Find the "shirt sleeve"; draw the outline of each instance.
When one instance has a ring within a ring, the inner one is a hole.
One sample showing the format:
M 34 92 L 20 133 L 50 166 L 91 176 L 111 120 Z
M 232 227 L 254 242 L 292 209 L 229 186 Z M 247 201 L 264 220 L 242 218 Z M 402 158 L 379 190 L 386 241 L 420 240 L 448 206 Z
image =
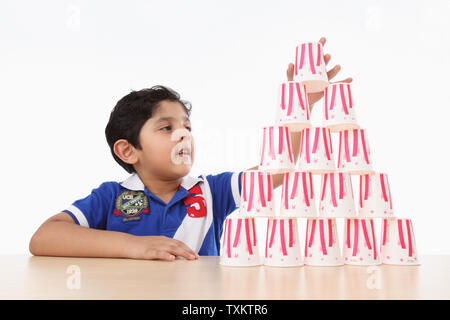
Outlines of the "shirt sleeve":
M 91 194 L 84 198 L 76 201 L 68 208 L 62 211 L 70 215 L 78 225 L 90 228 L 99 229 L 106 229 L 106 222 L 108 213 L 114 204 L 114 188 L 111 182 L 105 182 L 97 188 L 92 190 Z
M 209 175 L 205 177 L 208 181 L 213 199 L 213 205 L 214 215 L 222 220 L 224 220 L 228 215 L 239 207 L 240 203 L 241 177 L 242 172 L 226 172 L 215 175 Z

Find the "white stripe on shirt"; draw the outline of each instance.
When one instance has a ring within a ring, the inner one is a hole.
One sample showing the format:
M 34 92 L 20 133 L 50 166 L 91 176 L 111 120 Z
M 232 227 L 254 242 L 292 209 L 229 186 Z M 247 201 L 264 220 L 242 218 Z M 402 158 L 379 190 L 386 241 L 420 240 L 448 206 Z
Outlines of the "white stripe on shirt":
M 69 211 L 77 218 L 77 219 L 80 225 L 81 226 L 89 228 L 89 224 L 85 216 L 82 211 L 75 206 L 73 205 L 72 205 L 66 210 Z

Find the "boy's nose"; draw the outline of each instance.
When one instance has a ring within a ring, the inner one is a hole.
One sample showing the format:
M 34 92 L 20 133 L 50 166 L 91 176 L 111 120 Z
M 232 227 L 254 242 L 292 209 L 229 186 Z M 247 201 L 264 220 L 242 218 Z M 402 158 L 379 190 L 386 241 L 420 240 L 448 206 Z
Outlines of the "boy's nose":
M 174 141 L 182 141 L 186 138 L 190 138 L 191 136 L 190 131 L 184 128 L 181 128 L 179 129 L 174 130 L 171 136 L 171 140 Z

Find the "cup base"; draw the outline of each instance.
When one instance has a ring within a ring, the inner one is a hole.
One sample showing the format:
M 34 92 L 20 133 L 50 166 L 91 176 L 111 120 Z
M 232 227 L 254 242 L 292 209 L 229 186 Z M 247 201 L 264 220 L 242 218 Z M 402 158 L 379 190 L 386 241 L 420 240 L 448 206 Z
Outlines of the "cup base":
M 296 170 L 308 172 L 312 174 L 324 174 L 334 173 L 338 172 L 334 169 L 312 169 L 300 168 Z
M 360 213 L 358 214 L 358 218 L 366 219 L 379 218 L 384 218 L 388 219 L 390 218 L 392 219 L 397 218 L 392 214 L 393 215 L 382 214 L 378 214 L 364 215 Z
M 361 218 L 355 213 L 353 214 L 318 214 L 320 215 L 316 218 L 331 219 L 339 218 L 350 219 L 354 219 Z
M 241 210 L 238 214 L 239 217 L 242 218 L 249 218 L 266 217 L 270 217 L 274 215 L 276 213 L 271 213 L 266 211 L 258 212 L 260 213 L 254 212 L 249 213 L 241 212 Z
M 420 262 L 408 263 L 395 263 L 382 261 L 382 264 L 390 265 L 405 266 L 418 266 L 422 264 Z
M 380 260 L 379 262 L 360 263 L 354 262 L 344 262 L 345 265 L 360 266 L 374 266 L 381 265 L 381 264 Z
M 246 263 L 230 262 L 226 262 L 220 261 L 219 264 L 223 266 L 230 267 L 254 267 L 264 265 L 260 262 L 256 262 L 245 264 Z
M 274 264 L 264 263 L 264 266 L 271 267 L 290 268 L 301 267 L 305 265 L 303 263 L 293 264 L 284 264 L 286 265 L 280 264 Z
M 344 266 L 344 263 L 343 262 L 334 264 L 322 264 L 316 263 L 318 264 L 312 263 L 307 263 L 305 262 L 304 266 L 319 267 L 337 267 Z
M 349 173 L 351 175 L 373 175 L 377 173 L 373 170 L 362 170 L 354 169 L 356 170 L 350 169 L 348 170 L 340 168 L 340 169 L 338 168 L 337 172 Z
M 295 171 L 295 168 L 276 168 L 270 169 L 262 167 L 259 167 L 259 170 L 270 174 L 279 174 L 284 173 L 291 172 Z
M 332 132 L 338 132 L 347 130 L 360 129 L 360 127 L 358 124 L 354 123 L 342 123 L 344 124 L 327 125 L 326 127 Z
M 317 215 L 299 214 L 301 213 L 297 214 L 293 213 L 291 214 L 287 213 L 285 214 L 279 214 L 281 215 L 277 217 L 284 218 L 318 218 L 318 216 Z

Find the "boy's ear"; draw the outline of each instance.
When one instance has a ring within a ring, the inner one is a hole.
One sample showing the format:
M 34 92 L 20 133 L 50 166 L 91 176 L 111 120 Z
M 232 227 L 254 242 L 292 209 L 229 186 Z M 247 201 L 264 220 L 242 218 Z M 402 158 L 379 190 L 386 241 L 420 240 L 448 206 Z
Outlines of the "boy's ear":
M 114 144 L 113 149 L 115 154 L 123 161 L 128 164 L 135 165 L 138 161 L 138 159 L 136 150 L 127 140 L 123 139 L 118 139 Z

